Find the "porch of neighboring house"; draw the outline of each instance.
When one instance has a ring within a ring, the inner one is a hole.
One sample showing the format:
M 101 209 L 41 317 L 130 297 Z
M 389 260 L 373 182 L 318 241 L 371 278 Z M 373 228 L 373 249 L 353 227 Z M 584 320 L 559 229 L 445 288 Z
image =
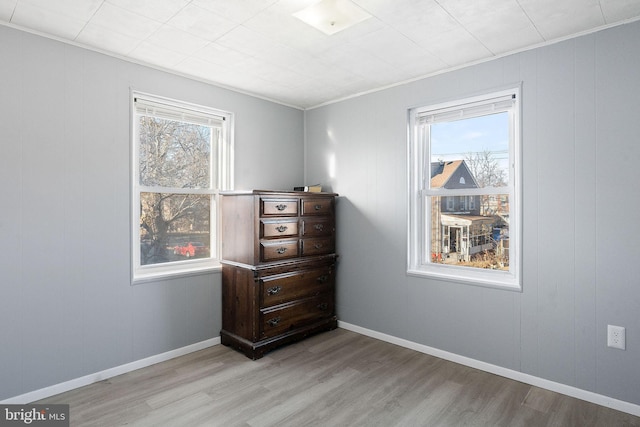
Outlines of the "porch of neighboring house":
M 440 224 L 438 236 L 434 236 L 434 250 L 432 255 L 433 261 L 454 264 L 471 261 L 473 255 L 485 251 L 497 249 L 497 242 L 494 238 L 493 233 L 494 227 L 498 225 L 498 219 L 492 216 L 455 215 L 455 214 L 448 215 L 442 214 L 440 217 Z

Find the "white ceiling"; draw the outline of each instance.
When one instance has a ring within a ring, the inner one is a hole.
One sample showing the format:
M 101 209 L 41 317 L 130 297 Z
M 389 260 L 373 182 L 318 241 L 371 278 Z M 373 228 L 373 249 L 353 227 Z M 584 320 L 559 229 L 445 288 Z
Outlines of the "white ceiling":
M 307 108 L 484 60 L 640 18 L 640 0 L 352 0 L 373 17 L 329 37 L 291 15 L 320 0 L 0 0 L 0 21 L 22 29 L 26 29 L 142 63 L 151 65 L 300 108 Z

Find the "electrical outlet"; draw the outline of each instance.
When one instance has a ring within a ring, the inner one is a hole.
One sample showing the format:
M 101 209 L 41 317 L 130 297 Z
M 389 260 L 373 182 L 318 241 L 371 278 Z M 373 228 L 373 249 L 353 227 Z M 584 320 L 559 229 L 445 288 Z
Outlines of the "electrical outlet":
M 608 347 L 620 349 L 625 351 L 626 347 L 625 328 L 620 326 L 608 325 L 607 332 L 607 343 Z

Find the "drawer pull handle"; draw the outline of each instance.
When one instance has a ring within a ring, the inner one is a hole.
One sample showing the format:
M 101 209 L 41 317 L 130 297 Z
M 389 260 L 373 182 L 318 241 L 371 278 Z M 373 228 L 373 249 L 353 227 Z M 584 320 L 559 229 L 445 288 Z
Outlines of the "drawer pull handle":
M 281 290 L 281 287 L 279 286 L 275 286 L 267 289 L 267 294 L 270 295 L 274 295 L 278 294 Z
M 314 207 L 315 210 L 317 211 L 322 209 L 322 205 L 320 204 L 316 204 Z
M 279 254 L 284 254 L 286 252 L 287 248 L 285 247 L 281 247 L 276 250 L 276 252 Z
M 318 305 L 317 308 L 321 310 L 326 310 L 328 308 L 328 304 L 326 303 L 322 303 Z
M 275 327 L 276 326 L 280 323 L 281 319 L 280 317 L 276 317 L 267 321 L 267 322 L 271 327 Z
M 325 283 L 329 280 L 329 276 L 327 275 L 322 275 L 317 278 L 317 281 L 321 283 Z
M 323 231 L 323 224 L 315 224 L 314 226 L 315 230 L 319 231 Z
M 281 232 L 283 232 L 287 230 L 288 228 L 287 226 L 281 225 L 277 227 L 276 226 L 276 231 Z
M 278 211 L 282 211 L 286 209 L 287 207 L 287 205 L 285 204 L 279 204 L 275 206 Z
M 317 249 L 321 249 L 323 246 L 323 244 L 321 243 L 316 243 L 315 245 L 314 243 L 314 248 Z

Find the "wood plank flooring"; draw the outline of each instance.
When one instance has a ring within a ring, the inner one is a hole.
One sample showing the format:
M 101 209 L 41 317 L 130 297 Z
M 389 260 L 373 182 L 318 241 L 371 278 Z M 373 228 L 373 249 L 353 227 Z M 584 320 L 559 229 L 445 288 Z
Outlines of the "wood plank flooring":
M 266 427 L 271 426 L 411 426 L 581 426 L 640 426 L 640 418 L 454 363 L 338 328 L 274 351 L 254 362 L 235 351 L 220 345 L 45 399 L 39 403 L 70 403 L 71 426 L 151 426 L 155 427 L 236 426 Z

